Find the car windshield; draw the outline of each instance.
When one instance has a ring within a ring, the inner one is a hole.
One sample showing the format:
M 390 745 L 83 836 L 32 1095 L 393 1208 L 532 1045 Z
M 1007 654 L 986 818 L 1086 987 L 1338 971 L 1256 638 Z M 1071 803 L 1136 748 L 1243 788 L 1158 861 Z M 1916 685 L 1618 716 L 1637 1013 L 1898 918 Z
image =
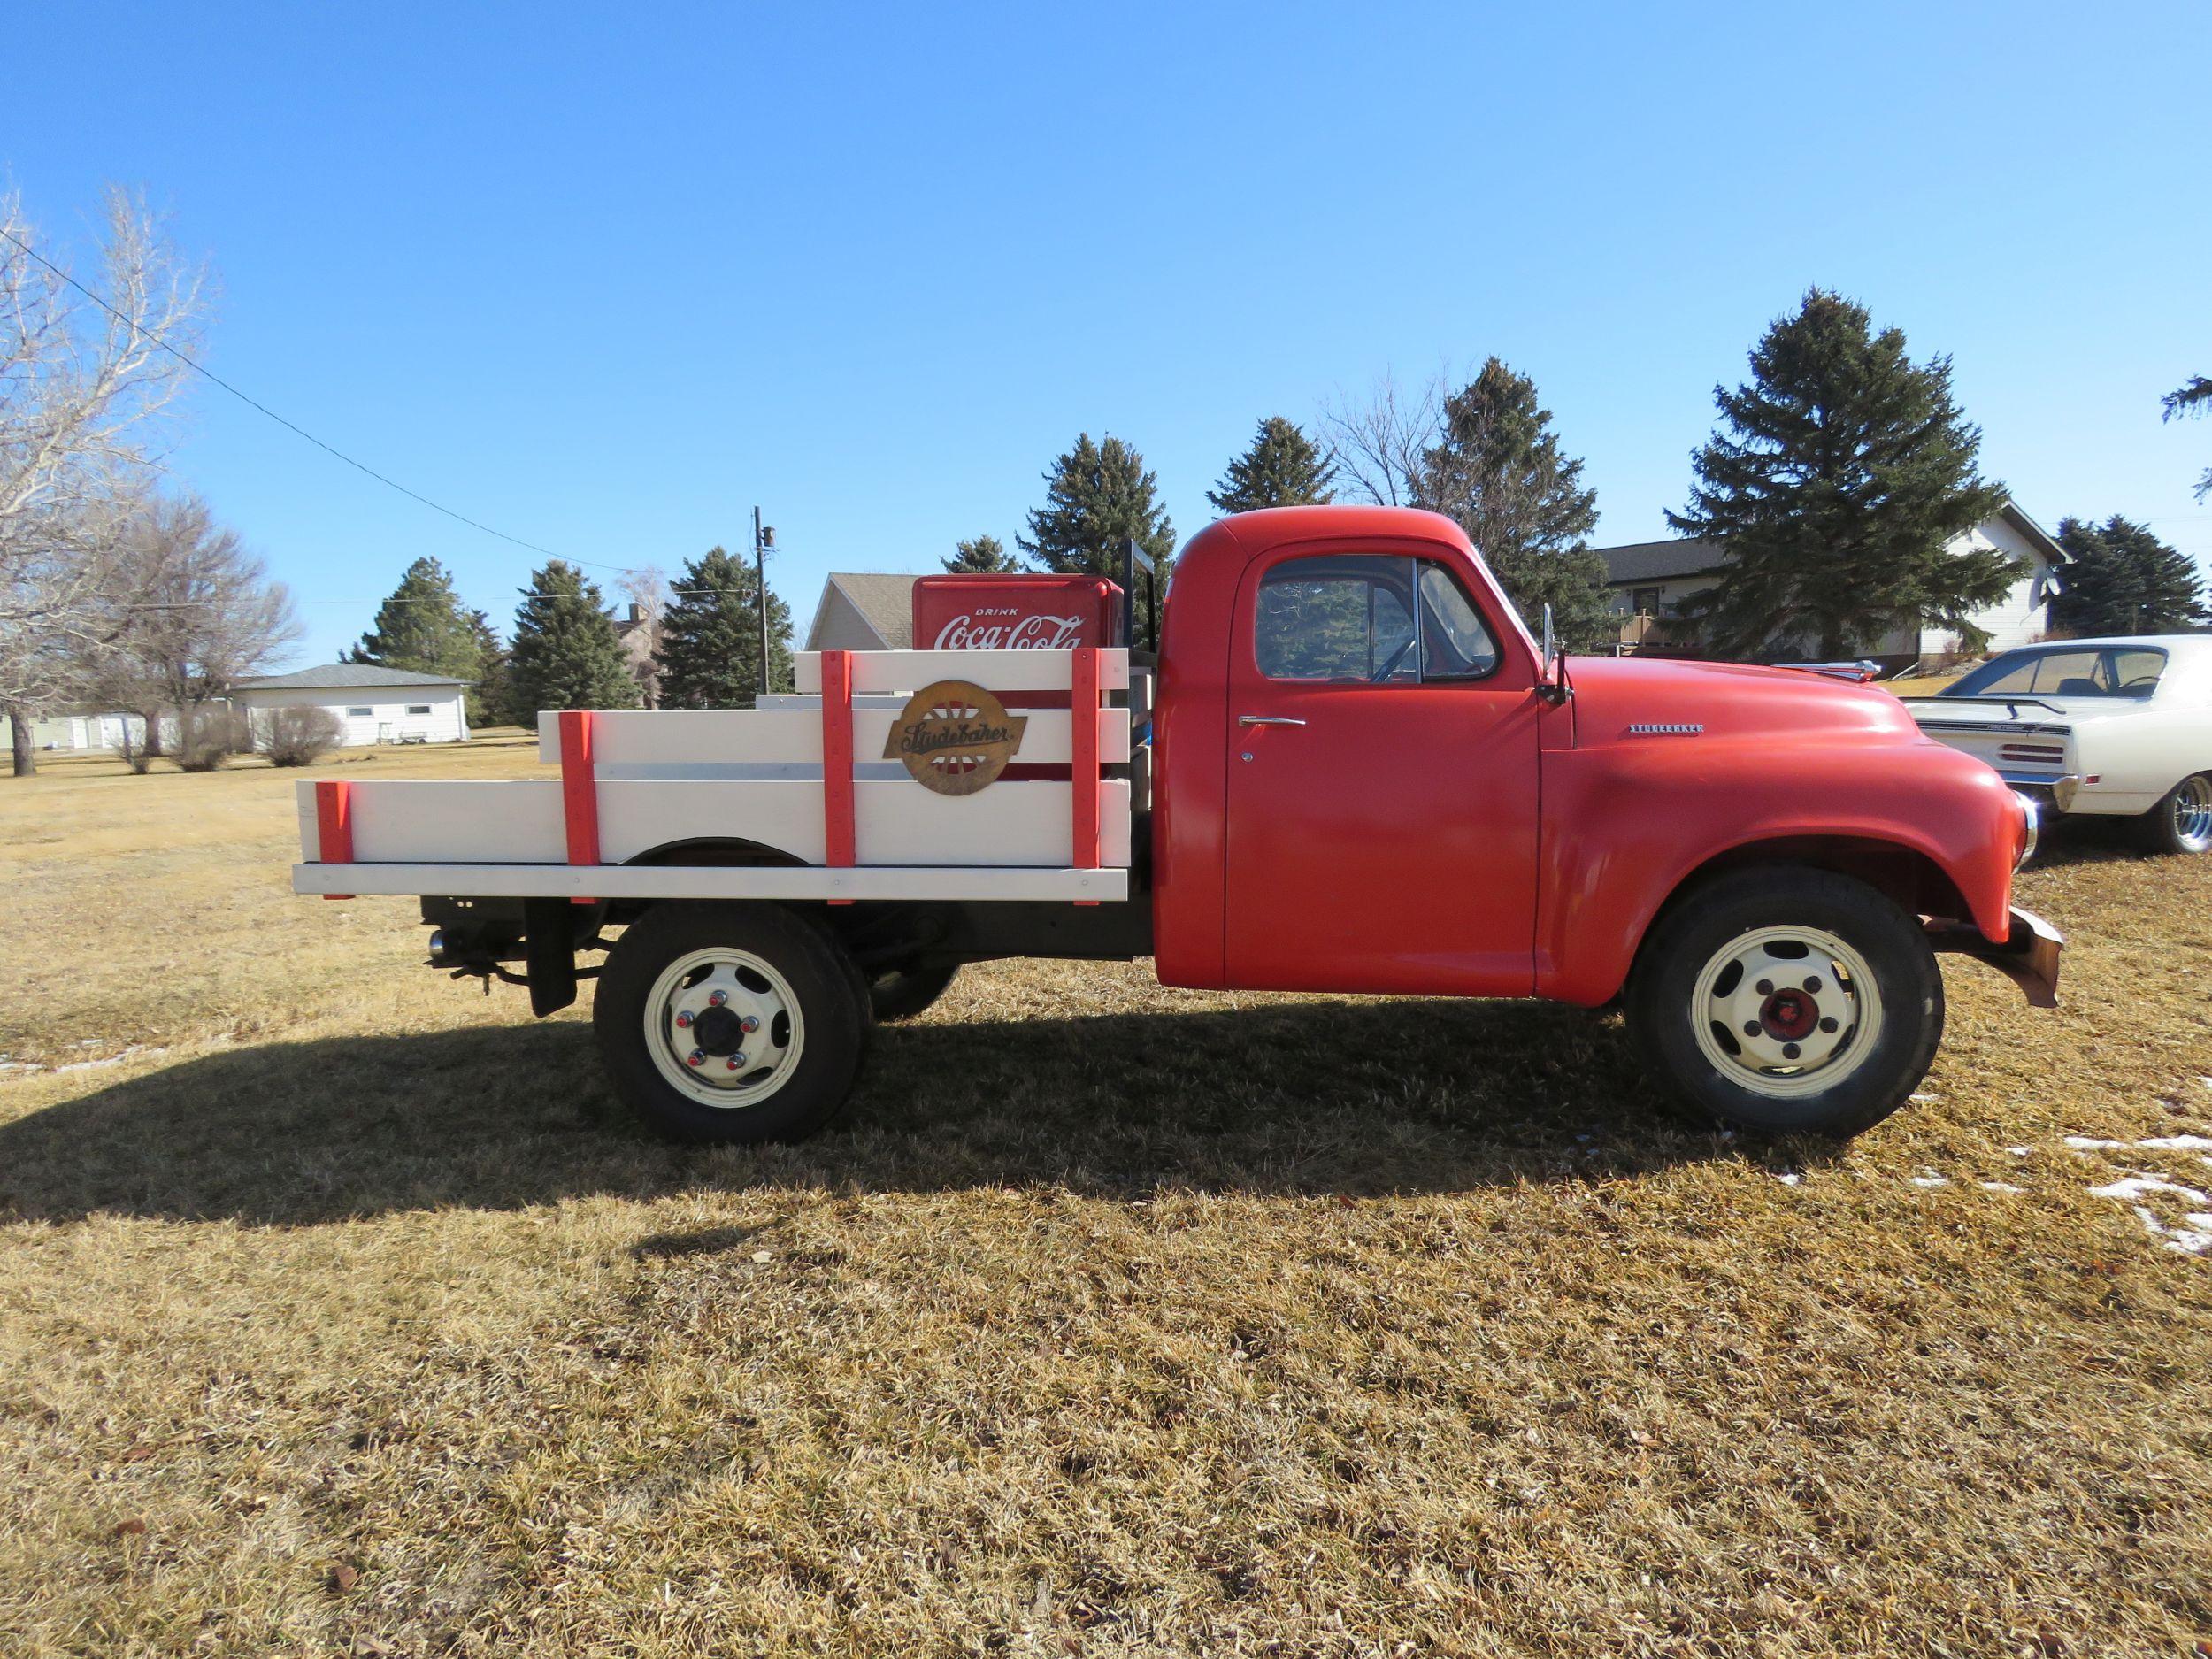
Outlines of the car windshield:
M 2155 690 L 2167 663 L 2167 653 L 2153 647 L 2124 646 L 2078 646 L 2022 649 L 2002 654 L 1947 687 L 1939 695 L 1955 697 L 2007 695 L 2075 697 L 2108 697 L 2149 698 Z

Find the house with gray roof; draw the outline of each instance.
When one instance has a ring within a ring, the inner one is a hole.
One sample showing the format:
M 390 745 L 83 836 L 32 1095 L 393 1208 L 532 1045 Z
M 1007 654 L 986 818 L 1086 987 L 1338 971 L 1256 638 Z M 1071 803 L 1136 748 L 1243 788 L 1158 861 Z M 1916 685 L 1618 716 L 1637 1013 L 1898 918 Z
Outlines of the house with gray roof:
M 1608 566 L 1608 590 L 1621 620 L 1621 643 L 1625 649 L 1695 653 L 1698 630 L 1678 614 L 1682 601 L 1716 585 L 1724 572 L 1729 557 L 1713 543 L 1685 538 L 1593 549 Z M 1996 549 L 2009 555 L 2020 574 L 2003 599 L 1974 616 L 1976 626 L 1989 632 L 1991 652 L 2011 649 L 2046 636 L 2050 627 L 2050 600 L 2062 588 L 2062 570 L 2070 560 L 2063 549 L 2017 504 L 2008 501 L 1997 514 L 1952 540 L 1947 550 Z M 1898 629 L 1864 654 L 1893 666 L 1953 652 L 1958 641 L 1942 630 L 1926 626 Z M 1778 635 L 1786 633 L 1786 619 L 1777 618 Z
M 365 664 L 335 664 L 241 680 L 233 689 L 230 702 L 260 728 L 271 709 L 316 706 L 330 710 L 339 719 L 343 746 L 466 741 L 470 736 L 465 710 L 467 680 Z
M 826 649 L 874 650 L 912 649 L 912 588 L 918 577 L 912 573 L 869 573 L 835 572 L 829 575 L 803 649 L 810 652 Z

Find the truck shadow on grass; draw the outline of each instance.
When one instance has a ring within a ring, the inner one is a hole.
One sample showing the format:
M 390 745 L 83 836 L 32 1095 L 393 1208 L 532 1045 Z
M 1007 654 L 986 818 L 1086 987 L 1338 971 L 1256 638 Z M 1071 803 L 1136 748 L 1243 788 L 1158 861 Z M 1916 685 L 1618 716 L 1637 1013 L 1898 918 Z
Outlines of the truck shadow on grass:
M 1643 1083 L 1619 1022 L 1557 1007 L 1406 1000 L 1263 1005 L 1253 1009 L 935 1022 L 880 1029 L 849 1114 L 825 1135 L 795 1147 L 677 1148 L 650 1139 L 619 1109 L 602 1079 L 588 1026 L 578 1022 L 273 1044 L 197 1058 L 0 1125 L 0 1217 L 65 1221 L 101 1213 L 287 1225 L 444 1206 L 513 1209 L 591 1194 L 648 1198 L 681 1191 L 774 1187 L 911 1191 L 1045 1184 L 1101 1196 L 1141 1196 L 1163 1188 L 1344 1195 L 1456 1191 L 1524 1180 L 1582 1179 L 1645 1172 L 1720 1150 L 1717 1136 L 1671 1120 Z

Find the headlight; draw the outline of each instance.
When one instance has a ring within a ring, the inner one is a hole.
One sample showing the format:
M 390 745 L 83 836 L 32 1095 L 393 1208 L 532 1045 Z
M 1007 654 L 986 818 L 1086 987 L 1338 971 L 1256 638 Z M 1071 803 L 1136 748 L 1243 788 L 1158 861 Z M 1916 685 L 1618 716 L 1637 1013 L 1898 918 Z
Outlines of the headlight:
M 2025 864 L 2037 849 L 2039 839 L 2039 804 L 2034 798 L 2022 792 L 2015 791 L 2014 797 L 2020 809 L 2023 820 L 2022 844 L 2014 866 L 2016 870 Z

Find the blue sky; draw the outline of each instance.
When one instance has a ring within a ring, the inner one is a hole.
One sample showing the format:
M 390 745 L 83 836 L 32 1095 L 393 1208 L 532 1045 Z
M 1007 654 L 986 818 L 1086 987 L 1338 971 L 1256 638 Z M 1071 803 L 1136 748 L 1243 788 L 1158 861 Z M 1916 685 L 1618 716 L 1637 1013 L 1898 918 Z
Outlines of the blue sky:
M 1310 421 L 1333 395 L 1500 356 L 1534 377 L 1599 497 L 1601 543 L 1663 535 L 1713 408 L 1759 331 L 1816 281 L 1859 297 L 1923 355 L 1949 353 L 1991 471 L 2041 520 L 2124 511 L 2201 557 L 2212 550 L 2212 511 L 2189 488 L 2212 458 L 2212 423 L 2159 424 L 2158 396 L 2212 364 L 2212 233 L 2200 71 L 2212 50 L 2212 8 L 2169 5 L 1755 5 L 780 8 L 449 4 L 28 7 L 13 20 L 0 132 L 0 167 L 49 231 L 81 238 L 104 180 L 141 187 L 221 279 L 211 365 L 305 427 L 435 499 L 526 540 L 606 566 L 663 565 L 743 538 L 757 501 L 786 547 L 771 572 L 804 626 L 826 570 L 931 568 L 960 535 L 1018 533 L 1048 463 L 1083 430 L 1118 434 L 1144 451 L 1183 536 L 1206 521 L 1205 489 L 1267 413 Z M 295 587 L 311 630 L 299 660 L 330 660 L 415 556 L 434 555 L 503 626 L 534 558 L 383 490 L 211 388 L 198 393 L 172 459 Z

